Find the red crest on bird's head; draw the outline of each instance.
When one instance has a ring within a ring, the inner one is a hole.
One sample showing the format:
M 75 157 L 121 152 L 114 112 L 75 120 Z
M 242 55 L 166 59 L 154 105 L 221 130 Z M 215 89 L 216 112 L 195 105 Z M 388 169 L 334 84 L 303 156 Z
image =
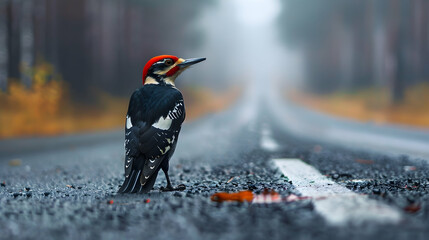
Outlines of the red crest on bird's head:
M 148 61 L 144 67 L 143 72 L 142 81 L 143 79 L 143 85 L 144 85 L 147 74 L 151 66 L 155 63 L 164 59 L 169 58 L 173 60 L 175 62 L 179 59 L 178 57 L 171 55 L 162 55 L 154 57 Z

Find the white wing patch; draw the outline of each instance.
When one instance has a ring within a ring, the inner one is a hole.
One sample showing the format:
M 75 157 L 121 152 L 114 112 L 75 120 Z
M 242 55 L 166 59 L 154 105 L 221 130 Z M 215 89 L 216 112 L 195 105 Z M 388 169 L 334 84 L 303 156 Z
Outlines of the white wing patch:
M 127 114 L 126 121 L 126 128 L 129 129 L 133 126 L 132 125 L 131 119 Z
M 177 119 L 183 114 L 181 108 L 183 105 L 183 101 L 179 101 L 172 110 L 170 110 L 166 118 L 165 118 L 161 116 L 157 122 L 152 125 L 154 127 L 163 130 L 168 130 L 170 127 L 172 123 L 172 120 Z
M 172 121 L 172 119 L 167 116 L 166 118 L 165 118 L 161 116 L 157 122 L 152 125 L 153 127 L 163 130 L 168 130 L 170 128 Z

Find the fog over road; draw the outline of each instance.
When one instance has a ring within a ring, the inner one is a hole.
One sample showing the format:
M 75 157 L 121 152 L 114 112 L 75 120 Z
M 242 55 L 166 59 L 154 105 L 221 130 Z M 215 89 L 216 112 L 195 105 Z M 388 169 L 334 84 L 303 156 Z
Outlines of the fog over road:
M 124 155 L 122 130 L 108 133 L 100 133 L 33 140 L 5 140 L 1 142 L 0 169 L 0 181 L 6 183 L 0 189 L 0 238 L 103 238 L 146 237 L 156 239 L 199 239 L 203 238 L 256 239 L 266 236 L 275 239 L 290 237 L 301 239 L 316 237 L 320 239 L 335 239 L 368 237 L 374 239 L 398 239 L 402 237 L 424 238 L 428 233 L 426 227 L 429 222 L 428 193 L 429 185 L 427 159 L 403 156 L 390 152 L 366 150 L 364 145 L 358 146 L 345 142 L 334 142 L 319 132 L 310 136 L 290 129 L 293 123 L 280 117 L 295 111 L 279 102 L 272 102 L 275 97 L 269 97 L 256 85 L 248 88 L 235 105 L 221 113 L 207 116 L 202 119 L 184 125 L 175 154 L 171 161 L 171 177 L 174 184 L 184 183 L 188 188 L 183 192 L 163 193 L 158 190 L 166 182 L 163 176 L 159 176 L 154 190 L 147 195 L 116 195 L 123 178 L 123 161 Z M 227 203 L 216 203 L 209 200 L 212 193 L 223 191 L 234 192 L 248 189 L 260 194 L 265 188 L 273 189 L 285 197 L 293 194 L 312 197 L 304 200 L 269 204 Z M 314 191 L 303 190 L 302 181 L 294 176 L 284 177 L 271 160 L 297 158 L 313 166 L 322 176 L 308 182 L 305 188 L 316 186 Z M 326 203 L 322 208 L 318 194 L 328 199 L 343 199 L 335 203 L 346 212 L 332 212 L 333 218 L 326 217 Z M 369 207 L 365 199 L 390 210 L 382 211 L 384 218 L 366 214 Z M 344 200 L 344 192 L 350 191 L 359 194 L 364 194 L 365 198 L 350 205 L 350 198 Z M 324 175 L 344 189 L 332 191 L 326 183 Z M 14 159 L 21 159 L 21 166 L 12 166 L 8 163 Z M 318 118 L 305 120 L 316 126 L 320 122 Z M 300 115 L 290 115 L 291 119 L 301 122 Z M 329 219 L 344 219 L 335 224 Z M 350 216 L 352 208 L 357 214 Z

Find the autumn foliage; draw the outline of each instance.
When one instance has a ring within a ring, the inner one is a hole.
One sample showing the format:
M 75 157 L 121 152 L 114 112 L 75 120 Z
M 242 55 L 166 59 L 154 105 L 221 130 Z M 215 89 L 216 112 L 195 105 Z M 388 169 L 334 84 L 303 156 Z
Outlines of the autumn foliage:
M 110 129 L 122 125 L 126 108 L 127 100 L 118 98 L 114 98 L 105 94 L 97 93 L 99 103 L 90 106 L 86 106 L 72 103 L 68 95 L 66 84 L 62 81 L 60 76 L 54 72 L 53 66 L 47 63 L 43 63 L 34 67 L 32 86 L 29 88 L 17 82 L 9 83 L 8 93 L 0 92 L 0 106 L 1 110 L 0 121 L 0 137 L 3 138 L 20 136 L 53 135 L 92 130 Z
M 386 123 L 407 125 L 421 127 L 429 127 L 429 83 L 422 83 L 408 88 L 405 92 L 404 100 L 399 103 L 392 103 L 388 89 L 377 89 L 373 88 L 359 91 L 352 93 L 337 93 L 329 95 L 317 95 L 300 92 L 290 92 L 287 97 L 295 102 L 319 111 L 339 116 L 366 122 L 374 122 L 378 124 L 386 124 Z
M 123 127 L 128 104 L 128 97 L 115 97 L 103 92 L 94 92 L 96 102 L 91 104 L 74 103 L 69 96 L 66 83 L 62 80 L 60 75 L 56 73 L 52 65 L 45 63 L 37 65 L 30 73 L 33 77 L 32 86 L 29 88 L 17 82 L 11 82 L 7 92 L 0 92 L 0 138 L 5 138 L 25 136 L 47 136 L 80 132 L 105 130 Z M 239 90 L 234 88 L 224 93 L 216 93 L 204 88 L 185 88 L 184 92 L 187 114 L 187 121 L 195 119 L 203 115 L 219 111 L 230 105 L 239 96 Z

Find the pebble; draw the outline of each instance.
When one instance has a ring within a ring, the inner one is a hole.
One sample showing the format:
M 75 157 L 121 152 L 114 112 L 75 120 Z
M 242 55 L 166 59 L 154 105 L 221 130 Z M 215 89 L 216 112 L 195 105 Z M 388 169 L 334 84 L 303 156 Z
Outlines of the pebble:
M 373 193 L 378 195 L 379 194 L 381 193 L 380 189 L 376 188 L 374 188 L 373 191 Z

